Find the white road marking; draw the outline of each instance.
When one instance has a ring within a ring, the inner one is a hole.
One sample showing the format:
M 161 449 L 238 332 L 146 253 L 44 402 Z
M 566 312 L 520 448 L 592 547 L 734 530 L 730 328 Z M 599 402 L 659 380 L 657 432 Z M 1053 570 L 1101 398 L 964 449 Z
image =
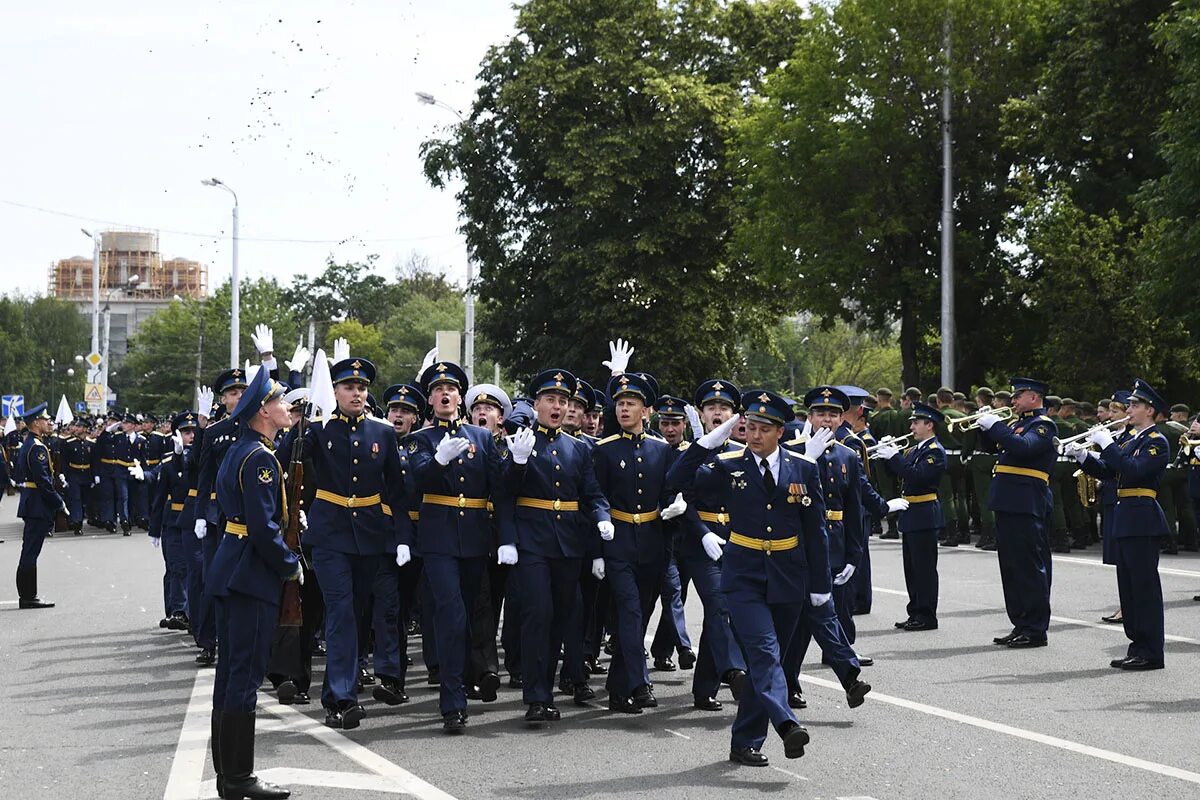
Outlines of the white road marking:
M 673 730 L 663 728 L 668 733 L 683 739 L 690 741 L 692 737 L 683 734 Z
M 211 729 L 212 692 L 215 679 L 215 671 L 211 669 L 200 669 L 197 673 L 164 794 L 162 800 L 196 800 L 202 796 L 202 779 L 204 766 L 208 756 L 208 745 Z
M 804 776 L 776 766 L 772 766 L 772 769 L 779 772 L 802 781 L 810 781 L 810 779 Z
M 288 787 L 300 785 L 348 789 L 393 794 L 407 794 L 404 788 L 400 787 L 392 777 L 378 775 L 292 768 L 270 768 L 262 770 L 256 770 L 255 774 L 265 781 Z M 204 797 L 216 798 L 215 780 L 205 781 L 203 789 Z
M 15 606 L 19 604 L 19 600 L 4 600 L 0 601 L 0 605 L 7 606 Z
M 872 691 L 867 700 L 884 703 L 995 732 L 1091 757 L 1200 785 L 1200 773 L 1190 771 L 1067 740 L 909 700 Z M 839 683 L 802 674 L 800 681 L 835 690 L 840 693 L 844 692 Z

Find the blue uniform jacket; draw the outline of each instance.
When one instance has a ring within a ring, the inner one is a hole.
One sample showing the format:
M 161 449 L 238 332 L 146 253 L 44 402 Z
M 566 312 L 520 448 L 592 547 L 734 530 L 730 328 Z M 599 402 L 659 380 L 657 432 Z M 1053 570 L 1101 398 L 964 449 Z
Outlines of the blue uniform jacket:
M 1171 457 L 1168 441 L 1151 426 L 1138 434 L 1129 436 L 1119 443 L 1115 440 L 1097 458 L 1089 457 L 1081 466 L 1089 475 L 1114 482 L 1116 499 L 1108 513 L 1113 515 L 1110 529 L 1115 538 L 1168 536 L 1168 527 L 1164 513 L 1157 500 L 1157 490 Z
M 981 434 L 997 444 L 999 453 L 990 488 L 988 503 L 990 511 L 1043 516 L 1049 514 L 1052 507 L 1052 495 L 1049 485 L 1049 477 L 1057 460 L 1057 425 L 1039 409 L 1005 422 L 998 422 Z
M 410 434 L 405 445 L 415 489 L 420 495 L 419 521 L 415 533 L 410 530 L 400 543 L 412 545 L 418 555 L 444 555 L 465 558 L 485 557 L 499 545 L 516 543 L 512 502 L 504 484 L 504 469 L 501 454 L 490 431 L 479 426 L 439 419 L 433 425 Z M 446 435 L 468 438 L 471 448 L 445 466 L 438 463 L 434 457 L 437 445 Z M 491 502 L 498 526 L 494 535 L 487 501 Z
M 205 519 L 211 525 L 219 524 L 220 508 L 216 502 L 215 479 L 226 453 L 239 436 L 240 424 L 228 416 L 210 424 L 199 433 L 199 453 L 196 483 L 197 494 L 195 498 L 195 519 Z
M 119 430 L 102 433 L 98 440 L 96 449 L 99 466 L 98 474 L 102 476 L 124 478 L 129 478 L 128 468 L 133 466 L 136 459 L 145 465 L 146 451 L 145 453 L 146 439 L 137 433 L 131 442 L 128 434 Z
M 722 589 L 728 593 L 742 587 L 753 588 L 765 580 L 765 596 L 768 603 L 807 603 L 809 593 L 826 594 L 832 591 L 832 579 L 827 540 L 824 499 L 817 465 L 780 447 L 779 476 L 774 493 L 768 496 L 761 472 L 750 450 L 726 452 L 713 457 L 715 452 L 693 444 L 675 462 L 668 477 L 668 486 L 674 491 L 690 489 L 706 473 L 713 473 L 723 503 L 728 510 L 730 532 L 758 539 L 781 540 L 799 536 L 799 546 L 786 550 L 761 551 L 733 544 L 726 545 L 722 559 Z
M 858 482 L 860 490 L 861 506 L 864 514 L 880 518 L 887 515 L 887 501 L 879 494 L 870 480 L 869 461 L 866 444 L 853 431 L 848 423 L 843 423 L 835 432 L 835 437 L 837 442 L 849 448 L 858 456 L 860 463 L 860 474 Z
M 865 529 L 863 524 L 864 512 L 862 501 L 862 465 L 856 452 L 847 445 L 836 443 L 817 460 L 822 479 L 822 491 L 826 506 L 826 528 L 830 551 L 829 560 L 832 569 L 836 574 L 847 564 L 858 566 L 864 549 Z M 782 444 L 788 450 L 802 455 L 808 437 L 800 436 Z
M 28 433 L 14 459 L 12 479 L 21 490 L 17 516 L 22 519 L 53 519 L 56 513 L 63 508 L 64 502 L 56 490 L 50 466 L 50 452 L 45 442 L 33 433 Z
M 609 505 L 596 480 L 589 446 L 571 435 L 536 424 L 534 448 L 526 464 L 517 464 L 510 458 L 505 460 L 507 487 L 513 499 L 517 545 L 520 551 L 550 558 L 593 558 L 599 555 L 600 543 L 597 523 L 610 519 Z M 540 504 L 566 501 L 578 503 L 578 511 L 534 507 L 525 500 Z
M 194 440 L 192 445 L 185 447 L 181 454 L 170 453 L 162 458 L 158 474 L 158 495 L 162 508 L 161 523 L 162 527 L 176 527 L 190 534 L 194 526 L 195 514 L 195 497 L 191 492 L 198 466 L 195 457 L 195 445 Z
M 283 543 L 285 505 L 282 472 L 271 441 L 247 428 L 229 449 L 216 477 L 217 503 L 226 521 L 226 528 L 205 578 L 205 590 L 216 596 L 226 596 L 234 592 L 247 595 L 267 603 L 278 605 L 283 580 L 295 574 L 298 567 L 297 556 Z
M 702 539 L 705 534 L 711 532 L 723 539 L 728 539 L 729 519 L 724 481 L 716 467 L 717 458 L 726 453 L 742 453 L 745 446 L 733 441 L 729 441 L 712 451 L 705 464 L 707 469 L 697 472 L 694 483 L 684 494 L 689 506 L 685 515 L 690 524 L 679 541 L 681 555 L 697 558 L 707 556 L 703 549 Z M 689 445 L 684 451 L 695 445 Z
M 910 500 L 910 508 L 901 512 L 899 518 L 900 529 L 904 532 L 944 528 L 944 519 L 937 493 L 943 475 L 947 468 L 947 457 L 944 449 L 935 437 L 909 447 L 902 453 L 898 453 L 886 462 L 901 482 L 902 496 Z M 918 499 L 933 494 L 932 500 Z
M 616 532 L 612 541 L 601 541 L 602 557 L 633 563 L 652 563 L 668 559 L 668 542 L 658 510 L 674 498 L 675 492 L 666 492 L 666 475 L 678 452 L 663 440 L 643 433 L 637 434 L 622 432 L 602 439 L 593 447 L 592 454 L 595 477 L 610 506 L 609 513 Z M 653 516 L 646 520 L 642 515 Z
M 92 456 L 94 446 L 94 441 L 90 439 L 71 436 L 64 439 L 61 448 L 59 464 L 59 469 L 61 473 L 69 477 L 91 478 Z

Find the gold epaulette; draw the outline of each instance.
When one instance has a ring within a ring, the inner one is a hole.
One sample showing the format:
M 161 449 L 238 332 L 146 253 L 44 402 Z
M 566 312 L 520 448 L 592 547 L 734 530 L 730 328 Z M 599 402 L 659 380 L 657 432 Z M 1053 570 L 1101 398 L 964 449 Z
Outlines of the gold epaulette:
M 744 448 L 743 450 L 726 452 L 724 453 L 718 454 L 717 458 L 724 460 L 741 457 L 744 453 Z
M 601 445 L 617 440 L 621 438 L 621 434 L 614 434 L 599 440 L 596 444 Z

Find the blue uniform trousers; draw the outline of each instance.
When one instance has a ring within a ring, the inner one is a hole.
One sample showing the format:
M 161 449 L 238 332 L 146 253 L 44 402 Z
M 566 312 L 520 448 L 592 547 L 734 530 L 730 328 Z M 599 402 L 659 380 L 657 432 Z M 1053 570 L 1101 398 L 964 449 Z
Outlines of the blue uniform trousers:
M 398 566 L 394 559 L 386 556 L 379 557 L 379 563 L 373 586 L 372 626 L 374 633 L 374 673 L 378 676 L 397 680 L 402 687 L 405 683 L 407 666 L 407 618 L 412 599 L 412 588 L 418 567 L 411 561 L 403 567 Z
M 520 642 L 521 634 L 521 619 L 522 599 L 518 580 L 511 579 L 506 583 L 503 607 L 503 619 L 501 633 L 501 641 L 504 652 L 504 669 L 511 676 L 520 676 L 522 667 Z M 573 662 L 572 643 L 577 638 L 581 641 L 582 632 L 578 637 L 572 637 L 573 631 L 568 629 L 564 646 L 564 669 Z M 575 614 L 579 613 L 576 605 Z M 578 669 L 582 670 L 581 662 Z
M 907 606 L 908 619 L 924 623 L 936 624 L 937 620 L 937 611 L 939 580 L 937 569 L 938 541 L 945 528 L 929 529 L 903 532 L 902 549 L 903 568 L 909 599 Z
M 738 704 L 738 709 L 732 728 L 731 747 L 761 749 L 768 731 L 768 722 L 776 727 L 796 719 L 787 702 L 787 682 L 780 661 L 781 652 L 786 649 L 802 610 L 802 604 L 767 604 L 765 577 L 759 586 L 749 586 L 750 581 L 744 577 L 739 580 L 740 588 L 728 594 L 727 599 L 733 633 L 742 650 L 753 691 L 744 693 Z
M 699 700 L 716 697 L 721 685 L 722 677 L 731 669 L 746 670 L 746 663 L 731 629 L 725 595 L 721 588 L 721 566 L 704 555 L 694 556 L 684 556 L 680 565 L 682 573 L 688 576 L 701 600 L 704 611 L 703 626 L 697 653 L 697 660 L 693 677 L 692 688 L 694 699 Z
M 127 482 L 129 502 L 129 516 L 134 519 L 141 520 L 149 520 L 149 487 L 145 482 L 134 479 Z
M 1043 516 L 995 511 L 998 558 L 1007 612 L 1017 634 L 1026 635 L 1035 640 L 1046 638 L 1050 615 L 1050 597 L 1052 570 L 1048 539 L 1048 515 Z
M 162 529 L 161 546 L 165 564 L 164 583 L 164 605 L 167 616 L 184 613 L 186 608 L 185 597 L 188 570 L 183 542 L 183 534 L 177 526 L 169 526 Z
M 53 530 L 53 519 L 29 518 L 24 520 L 22 542 L 18 565 L 18 569 L 35 568 L 46 537 Z
M 422 662 L 430 672 L 440 670 L 440 662 L 438 657 L 436 637 L 436 626 L 434 616 L 434 602 L 428 580 L 428 576 L 424 569 L 422 560 L 422 566 L 418 586 L 419 609 L 422 638 Z
M 833 585 L 831 602 L 835 613 L 841 626 L 847 641 L 852 645 L 856 642 L 856 625 L 853 619 L 854 600 L 855 588 L 850 580 L 841 585 Z
M 213 709 L 225 712 L 253 712 L 256 707 L 256 693 L 267 671 L 274 633 L 278 623 L 279 606 L 233 591 L 229 595 L 213 598 L 219 643 L 213 698 Z
M 102 524 L 127 524 L 129 520 L 128 487 L 128 479 L 120 476 L 102 476 L 100 486 L 101 496 L 100 511 Z
M 322 547 L 313 547 L 313 567 L 318 576 L 325 604 L 326 669 L 322 693 L 322 705 L 327 708 L 343 708 L 357 703 L 358 683 L 358 621 L 365 612 L 379 566 L 379 561 L 388 556 L 349 554 Z
M 852 590 L 852 614 L 866 615 L 871 613 L 873 600 L 872 572 L 869 539 L 863 538 L 863 552 L 855 573 L 848 583 Z M 873 519 L 868 516 L 867 521 L 868 526 L 873 523 Z
M 609 695 L 619 699 L 629 698 L 637 688 L 650 684 L 646 663 L 644 639 L 649 616 L 660 593 L 665 565 L 662 561 L 640 564 L 613 559 L 605 559 L 606 581 L 609 585 L 611 605 L 615 618 L 615 645 L 606 685 Z
M 70 520 L 73 525 L 79 525 L 84 520 L 84 505 L 86 488 L 92 483 L 91 478 L 85 474 L 71 473 L 67 475 L 66 499 Z
M 1123 537 L 1113 540 L 1121 611 L 1125 633 L 1130 640 L 1127 655 L 1131 657 L 1141 657 L 1153 662 L 1163 663 L 1165 642 L 1163 597 L 1158 569 L 1161 539 L 1157 537 Z
M 538 703 L 549 704 L 553 702 L 554 679 L 565 628 L 572 618 L 578 597 L 579 579 L 582 558 L 551 558 L 522 552 L 515 570 L 522 598 L 521 619 L 521 647 L 523 688 L 523 701 L 527 704 Z
M 184 531 L 181 537 L 181 544 L 186 572 L 185 587 L 185 610 L 188 615 L 193 636 L 200 647 L 215 646 L 215 624 L 213 628 L 214 638 L 210 641 L 202 642 L 199 635 L 199 621 L 202 615 L 201 609 L 208 603 L 204 596 L 204 566 L 203 545 L 201 541 L 195 538 L 193 531 Z
M 468 611 L 472 606 L 481 585 L 483 573 L 487 567 L 487 557 L 459 558 L 452 556 L 430 554 L 425 556 L 423 567 L 432 598 L 436 645 L 441 680 L 440 709 L 442 714 L 466 709 L 466 693 L 464 683 L 464 674 L 470 655 L 471 641 Z
M 682 578 L 682 573 L 677 563 L 676 556 L 672 555 L 668 562 L 662 578 L 660 595 L 661 607 L 660 617 L 650 649 L 651 655 L 656 658 L 670 658 L 676 650 L 691 649 L 692 645 L 687 632 L 684 605 L 686 598 L 686 583 Z
M 783 652 L 782 664 L 790 691 L 800 690 L 798 675 L 811 640 L 815 639 L 822 652 L 822 661 L 830 666 L 843 686 L 848 686 L 859 674 L 860 666 L 855 652 L 847 638 L 832 600 L 818 607 L 805 603 L 797 620 L 795 631 Z M 835 591 L 843 587 L 833 587 Z
M 217 624 L 212 596 L 204 588 L 204 580 L 224 534 L 219 526 L 208 524 L 206 537 L 202 540 L 196 540 L 200 551 L 201 567 L 201 589 L 194 598 L 189 595 L 189 617 L 194 638 L 199 646 L 206 649 L 215 649 L 217 642 Z M 194 532 L 190 539 L 195 539 Z

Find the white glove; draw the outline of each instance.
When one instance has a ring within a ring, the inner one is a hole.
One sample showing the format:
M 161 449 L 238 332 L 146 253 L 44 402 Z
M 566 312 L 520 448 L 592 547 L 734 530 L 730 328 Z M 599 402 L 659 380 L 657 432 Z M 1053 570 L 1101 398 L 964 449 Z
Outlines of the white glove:
M 1111 432 L 1104 428 L 1098 428 L 1090 433 L 1087 440 L 1096 445 L 1098 449 L 1103 450 L 1114 442 Z
M 907 510 L 910 505 L 909 501 L 901 497 L 902 498 L 895 498 L 887 501 L 887 513 L 893 513 Z
M 513 545 L 500 545 L 497 550 L 497 565 L 515 565 L 518 561 L 518 553 L 517 548 Z
M 812 606 L 817 607 L 823 606 L 826 603 L 832 598 L 830 593 L 815 594 L 811 593 L 809 595 L 810 602 Z
M 700 437 L 697 441 L 697 445 L 705 449 L 714 449 L 727 441 L 731 433 L 741 419 L 740 415 L 735 414 L 728 420 L 716 428 Z
M 174 453 L 177 455 L 183 454 L 184 446 L 180 430 L 173 433 L 172 437 Z
M 609 368 L 612 375 L 617 375 L 626 372 L 630 358 L 635 349 L 627 342 L 619 338 L 615 342 L 609 341 L 610 359 L 602 362 L 603 365 Z
M 194 529 L 194 533 L 197 539 L 202 540 L 206 537 L 208 528 L 206 520 L 202 519 L 195 520 Z
M 110 425 L 105 428 L 105 432 L 112 432 L 118 428 L 121 424 L 120 420 L 114 422 Z
M 1080 464 L 1084 463 L 1089 458 L 1089 449 L 1082 447 L 1080 447 L 1073 443 L 1067 447 L 1067 453 L 1072 457 Z
M 145 473 L 138 460 L 134 460 L 134 465 L 128 468 L 128 471 L 131 477 L 139 481 L 145 481 Z
M 291 359 L 284 362 L 290 371 L 302 373 L 311 358 L 310 351 L 300 343 L 297 347 Z
M 101 480 L 99 476 L 95 476 L 93 481 L 93 485 L 97 486 L 99 485 Z M 14 485 L 15 487 L 15 482 Z
M 687 508 L 687 503 L 680 492 L 675 498 L 667 507 L 663 509 L 660 516 L 664 520 L 669 520 L 679 516 L 685 512 Z
M 606 520 L 596 523 L 602 540 L 607 541 L 612 541 L 615 534 L 615 529 L 611 521 Z
M 303 567 L 297 562 L 297 569 L 292 579 L 296 580 L 301 588 L 304 584 L 304 574 Z
M 833 580 L 834 585 L 843 585 L 850 580 L 856 570 L 855 566 L 852 564 L 847 564 L 843 569 Z
M 271 328 L 263 324 L 258 324 L 251 336 L 252 340 L 260 354 L 270 353 L 273 352 L 273 332 Z
M 419 381 L 421 376 L 438 358 L 438 348 L 435 346 L 426 353 L 423 359 L 421 366 L 417 372 L 416 376 L 416 380 Z
M 716 561 L 720 559 L 723 553 L 723 545 L 727 542 L 715 533 L 709 532 L 703 535 L 701 542 L 704 551 L 711 560 Z
M 336 363 L 350 357 L 350 346 L 348 340 L 343 337 L 339 337 L 334 343 L 333 348 L 333 362 Z
M 159 549 L 161 545 L 161 538 L 152 536 L 148 538 L 150 538 L 154 549 Z
M 900 452 L 898 448 L 894 444 L 888 443 L 882 443 L 872 454 L 873 458 L 885 460 L 889 460 Z
M 215 397 L 213 390 L 207 386 L 201 386 L 198 393 L 198 413 L 207 417 L 211 413 Z
M 524 428 L 519 430 L 513 435 L 505 437 L 514 463 L 521 465 L 526 464 L 532 452 L 536 438 L 532 429 Z
M 438 444 L 435 453 L 435 459 L 437 463 L 443 466 L 447 466 L 451 461 L 469 448 L 471 443 L 469 440 L 463 437 L 452 437 L 447 433 Z
M 300 525 L 303 530 L 308 530 L 307 516 L 305 510 L 300 510 L 299 513 Z
M 692 405 L 689 404 L 684 407 L 685 414 L 691 431 L 691 439 L 694 441 L 698 440 L 704 433 L 703 428 L 698 412 Z
M 65 474 L 59 473 L 58 477 L 61 484 L 64 488 L 68 486 L 67 480 Z
M 824 454 L 834 440 L 834 433 L 831 429 L 823 428 L 816 430 L 804 445 L 804 457 L 809 460 L 815 462 Z
M 603 580 L 605 577 L 605 563 L 603 558 L 597 558 L 592 561 L 591 573 L 598 580 Z
M 409 545 L 397 545 L 396 552 L 396 561 L 397 565 L 402 567 L 411 561 L 411 553 Z
M 992 426 L 1001 421 L 1000 417 L 994 414 L 987 413 L 982 415 L 977 421 L 979 427 L 985 430 L 989 430 Z

